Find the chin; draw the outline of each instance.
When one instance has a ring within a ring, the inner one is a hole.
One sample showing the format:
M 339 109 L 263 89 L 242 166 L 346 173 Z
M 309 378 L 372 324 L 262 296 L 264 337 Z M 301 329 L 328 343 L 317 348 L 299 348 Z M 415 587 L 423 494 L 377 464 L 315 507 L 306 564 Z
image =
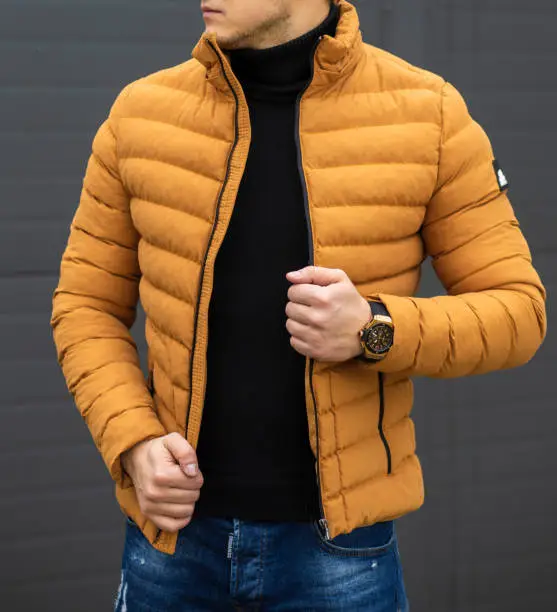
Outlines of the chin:
M 210 26 L 212 27 L 207 27 L 205 31 L 207 34 L 212 33 L 216 36 L 217 43 L 221 49 L 227 49 L 231 50 L 239 47 L 242 43 L 242 38 L 229 31 L 225 28 Z
M 241 40 L 237 39 L 237 38 L 224 35 L 220 35 L 217 32 L 216 36 L 219 47 L 224 50 L 232 50 L 241 47 Z

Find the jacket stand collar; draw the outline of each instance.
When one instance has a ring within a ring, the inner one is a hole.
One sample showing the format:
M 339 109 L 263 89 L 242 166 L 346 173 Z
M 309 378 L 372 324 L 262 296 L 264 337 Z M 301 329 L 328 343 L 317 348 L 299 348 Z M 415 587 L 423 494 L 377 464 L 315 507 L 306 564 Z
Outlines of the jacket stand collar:
M 340 6 L 340 17 L 335 38 L 325 35 L 318 46 L 316 57 L 316 80 L 319 76 L 320 69 L 327 81 L 344 73 L 356 64 L 363 52 L 363 45 L 357 12 L 354 6 L 346 0 L 333 0 Z M 226 53 L 218 45 L 215 33 L 204 33 L 193 50 L 192 57 L 205 66 L 207 73 L 207 80 L 219 90 L 229 92 L 229 87 L 221 68 L 221 64 L 232 73 Z

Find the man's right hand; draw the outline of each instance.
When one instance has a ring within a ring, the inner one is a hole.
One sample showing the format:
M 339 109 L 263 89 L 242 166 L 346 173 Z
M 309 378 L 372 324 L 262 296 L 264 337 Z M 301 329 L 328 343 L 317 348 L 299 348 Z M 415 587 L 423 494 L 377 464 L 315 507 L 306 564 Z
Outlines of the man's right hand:
M 139 443 L 122 456 L 123 467 L 131 478 L 135 486 L 141 511 L 160 529 L 170 532 L 176 532 L 189 524 L 203 484 L 203 478 L 198 466 L 195 451 L 182 435 L 176 433 L 172 433 L 166 436 Z

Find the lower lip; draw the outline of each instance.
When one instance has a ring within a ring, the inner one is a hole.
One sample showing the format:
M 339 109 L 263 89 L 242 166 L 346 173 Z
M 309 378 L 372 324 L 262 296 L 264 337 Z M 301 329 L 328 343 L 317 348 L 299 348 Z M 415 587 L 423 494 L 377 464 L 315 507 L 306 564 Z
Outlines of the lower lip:
M 212 16 L 220 14 L 220 11 L 208 10 L 204 10 L 203 13 L 204 16 Z

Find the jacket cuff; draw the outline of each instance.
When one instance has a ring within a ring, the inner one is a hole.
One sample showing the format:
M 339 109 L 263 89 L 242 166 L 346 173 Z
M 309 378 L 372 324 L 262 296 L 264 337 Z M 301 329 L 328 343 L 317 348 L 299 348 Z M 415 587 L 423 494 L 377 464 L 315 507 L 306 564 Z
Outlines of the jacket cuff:
M 111 476 L 118 486 L 124 489 L 133 486 L 133 482 L 122 466 L 121 458 L 123 454 L 141 442 L 166 435 L 166 431 L 153 411 L 150 407 L 138 407 L 124 411 L 110 421 L 104 433 L 100 449 Z

